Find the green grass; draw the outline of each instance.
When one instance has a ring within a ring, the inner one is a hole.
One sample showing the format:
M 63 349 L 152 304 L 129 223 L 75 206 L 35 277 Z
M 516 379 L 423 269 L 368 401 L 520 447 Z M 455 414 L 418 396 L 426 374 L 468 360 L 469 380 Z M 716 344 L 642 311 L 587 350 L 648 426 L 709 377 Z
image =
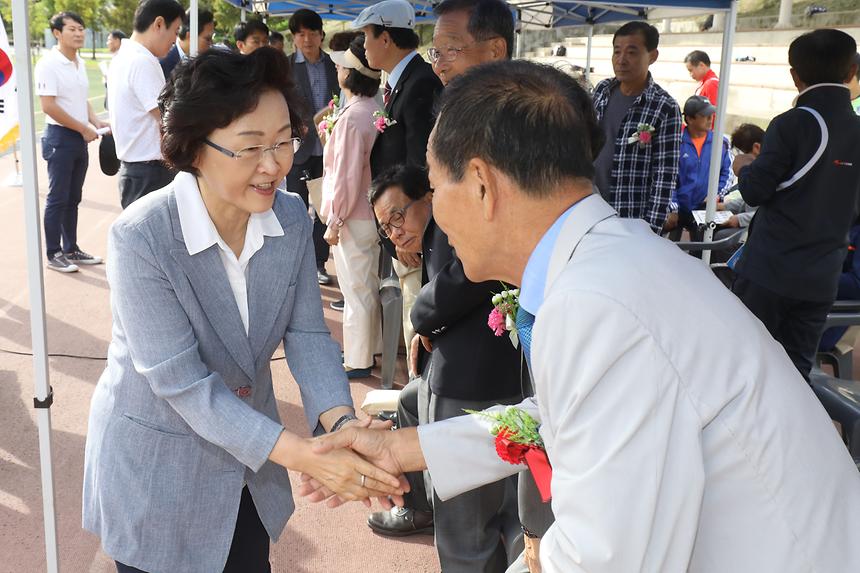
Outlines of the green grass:
M 105 112 L 104 105 L 104 101 L 105 89 L 101 73 L 98 67 L 98 62 L 87 58 L 83 55 L 89 81 L 89 100 L 96 114 L 101 114 Z M 45 124 L 46 117 L 44 113 L 41 109 L 40 98 L 34 94 L 34 105 L 35 125 L 37 133 L 43 131 Z

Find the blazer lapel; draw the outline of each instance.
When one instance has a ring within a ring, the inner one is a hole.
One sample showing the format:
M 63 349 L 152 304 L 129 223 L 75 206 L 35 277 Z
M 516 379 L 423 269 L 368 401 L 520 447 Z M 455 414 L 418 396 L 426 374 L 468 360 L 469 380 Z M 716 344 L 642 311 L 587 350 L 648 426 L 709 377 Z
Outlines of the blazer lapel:
M 254 380 L 256 374 L 250 344 L 245 332 L 243 324 L 219 254 L 215 245 L 193 256 L 189 255 L 182 236 L 181 227 L 174 197 L 170 197 L 169 204 L 175 239 L 182 244 L 169 251 L 187 276 L 198 301 L 212 326 L 234 360 L 242 369 L 250 380 Z
M 578 203 L 565 222 L 555 244 L 548 271 L 545 289 L 545 297 L 549 292 L 555 281 L 567 264 L 581 240 L 596 225 L 603 220 L 617 215 L 616 211 L 600 197 L 599 193 L 595 192 Z
M 265 236 L 263 247 L 254 254 L 248 263 L 249 342 L 255 360 L 259 359 L 270 339 L 271 332 L 287 297 L 292 278 L 295 274 L 295 268 L 303 252 L 304 241 L 296 241 L 295 233 L 291 235 L 290 227 L 300 222 L 287 214 L 278 216 L 284 230 L 284 236 L 275 237 Z M 283 332 L 277 338 L 283 338 Z
M 390 113 L 394 108 L 394 103 L 398 95 L 402 92 L 404 84 L 408 79 L 411 74 L 420 64 L 424 60 L 416 53 L 404 69 L 398 80 L 397 85 L 393 87 L 392 93 L 389 99 L 388 105 L 385 110 Z

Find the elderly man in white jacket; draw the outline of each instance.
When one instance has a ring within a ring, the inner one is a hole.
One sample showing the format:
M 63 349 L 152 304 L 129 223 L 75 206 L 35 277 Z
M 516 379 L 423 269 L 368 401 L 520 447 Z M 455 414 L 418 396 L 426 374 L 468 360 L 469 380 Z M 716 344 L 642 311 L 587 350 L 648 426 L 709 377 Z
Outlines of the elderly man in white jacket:
M 538 417 L 552 468 L 552 508 L 557 519 L 542 541 L 539 561 L 544 573 L 605 572 L 860 572 L 860 476 L 822 407 L 783 351 L 758 320 L 697 261 L 653 234 L 645 222 L 621 219 L 591 188 L 592 162 L 602 139 L 585 92 L 563 73 L 525 61 L 478 67 L 447 88 L 428 152 L 436 221 L 445 229 L 471 281 L 498 279 L 521 286 L 520 336 L 533 373 L 537 399 L 522 405 Z M 395 433 L 352 430 L 326 436 L 319 448 L 350 446 L 392 472 L 429 468 L 435 490 L 442 500 L 526 468 L 499 460 L 483 418 L 466 416 Z M 717 349 L 726 344 L 738 345 L 739 358 L 728 363 Z M 327 492 L 318 489 L 312 496 L 320 500 Z

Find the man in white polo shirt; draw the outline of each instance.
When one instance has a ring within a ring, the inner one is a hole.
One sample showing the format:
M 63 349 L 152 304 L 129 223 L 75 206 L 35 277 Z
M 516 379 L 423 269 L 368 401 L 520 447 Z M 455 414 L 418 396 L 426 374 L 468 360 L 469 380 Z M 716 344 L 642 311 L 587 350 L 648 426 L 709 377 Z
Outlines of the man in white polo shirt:
M 44 225 L 48 268 L 66 273 L 77 271 L 80 264 L 99 264 L 103 259 L 84 253 L 77 244 L 78 207 L 88 166 L 87 144 L 98 137 L 96 130 L 108 125 L 97 118 L 88 100 L 88 79 L 84 63 L 77 53 L 84 43 L 84 22 L 80 16 L 72 12 L 62 12 L 51 18 L 50 27 L 59 44 L 39 61 L 35 70 L 36 84 L 41 106 L 47 117 L 47 123 L 42 142 L 42 153 L 48 167 L 49 191 L 44 212 Z
M 117 154 L 121 162 L 119 185 L 122 208 L 126 207 L 139 198 L 170 183 L 175 175 L 161 162 L 160 133 L 161 115 L 156 101 L 166 81 L 158 59 L 165 57 L 175 42 L 184 13 L 182 6 L 174 0 L 143 0 L 136 10 L 133 23 L 134 31 L 129 39 L 124 40 L 110 68 L 109 82 L 111 89 L 109 95 L 109 107 Z

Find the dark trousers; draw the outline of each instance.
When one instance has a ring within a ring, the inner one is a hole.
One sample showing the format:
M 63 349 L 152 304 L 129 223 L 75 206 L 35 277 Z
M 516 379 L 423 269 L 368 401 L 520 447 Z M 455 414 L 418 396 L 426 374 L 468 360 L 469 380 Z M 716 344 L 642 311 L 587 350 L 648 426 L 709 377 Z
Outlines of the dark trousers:
M 789 357 L 805 379 L 809 382 L 809 374 L 813 364 L 828 312 L 833 302 L 806 301 L 783 297 L 743 277 L 737 277 L 732 290 L 747 307 L 764 325 L 770 333 L 784 348 Z
M 294 164 L 287 176 L 287 191 L 297 193 L 303 200 L 306 206 L 309 206 L 309 192 L 305 181 L 323 177 L 323 160 L 321 156 L 312 156 L 302 164 Z M 324 239 L 326 227 L 317 215 L 314 220 L 313 237 L 317 267 L 324 266 L 329 257 L 330 247 Z
M 423 377 L 416 377 L 409 382 L 400 393 L 397 412 L 399 428 L 416 427 L 421 423 L 427 423 L 430 394 L 429 385 Z M 425 482 L 424 472 L 408 472 L 406 477 L 410 484 L 410 490 L 404 497 L 405 506 L 414 510 L 426 512 L 432 512 L 432 507 Z
M 271 573 L 271 567 L 269 561 L 270 539 L 260 519 L 247 486 L 243 490 L 233 538 L 228 558 L 223 573 Z M 121 563 L 116 561 L 117 573 L 147 573 L 139 569 Z
M 61 250 L 68 253 L 78 250 L 77 239 L 78 207 L 82 197 L 82 190 L 88 166 L 88 152 L 87 145 L 80 133 L 64 127 L 48 123 L 41 141 L 43 158 L 47 161 L 49 192 L 46 202 L 44 216 L 44 225 L 46 248 L 48 259 Z
M 163 188 L 173 181 L 176 173 L 169 169 L 160 161 L 133 162 L 122 162 L 119 174 L 119 188 L 121 199 L 121 204 L 124 209 L 138 199 L 153 191 Z
M 517 476 L 514 475 L 461 494 L 444 501 L 434 494 L 433 502 L 435 542 L 442 570 L 446 573 L 503 573 L 522 550 L 520 521 L 517 508 Z M 521 395 L 497 400 L 477 401 L 448 398 L 430 393 L 429 423 L 465 415 L 464 409 L 482 410 L 497 404 L 518 404 L 522 399 Z

